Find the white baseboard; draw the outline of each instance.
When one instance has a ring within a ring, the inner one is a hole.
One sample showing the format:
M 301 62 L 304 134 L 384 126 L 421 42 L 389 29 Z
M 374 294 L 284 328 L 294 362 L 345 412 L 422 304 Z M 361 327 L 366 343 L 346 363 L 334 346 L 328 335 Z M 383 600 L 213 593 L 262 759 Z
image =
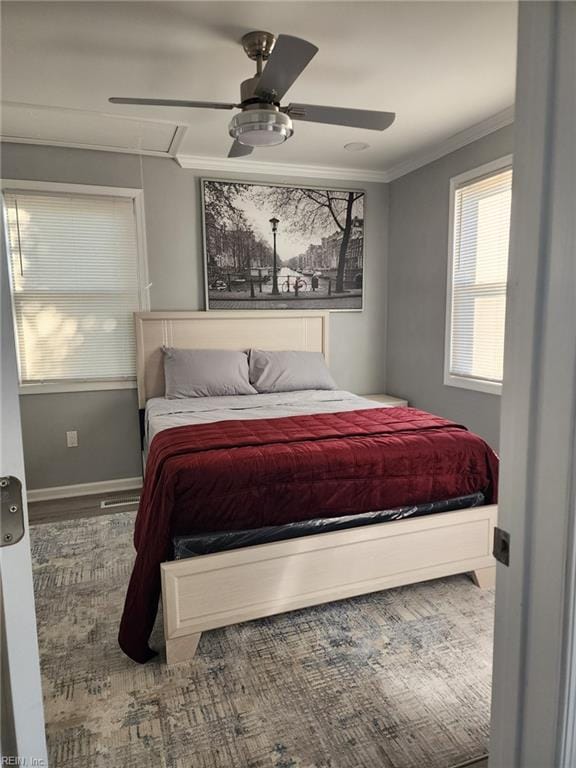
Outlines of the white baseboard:
M 88 495 L 107 494 L 122 491 L 136 490 L 142 487 L 142 477 L 132 477 L 105 481 L 64 486 L 57 486 L 39 489 L 32 489 L 27 491 L 27 498 L 29 502 L 34 502 Z

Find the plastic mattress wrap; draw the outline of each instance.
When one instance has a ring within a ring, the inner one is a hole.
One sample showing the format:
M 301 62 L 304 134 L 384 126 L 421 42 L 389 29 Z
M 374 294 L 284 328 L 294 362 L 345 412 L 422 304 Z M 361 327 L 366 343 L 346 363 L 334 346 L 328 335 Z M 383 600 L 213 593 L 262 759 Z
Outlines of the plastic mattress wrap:
M 392 509 L 331 518 L 320 518 L 276 526 L 263 527 L 251 529 L 182 535 L 173 538 L 174 560 L 232 550 L 254 545 L 274 542 L 327 532 L 347 529 L 379 523 L 480 506 L 484 504 L 484 496 L 481 492 L 451 499 Z

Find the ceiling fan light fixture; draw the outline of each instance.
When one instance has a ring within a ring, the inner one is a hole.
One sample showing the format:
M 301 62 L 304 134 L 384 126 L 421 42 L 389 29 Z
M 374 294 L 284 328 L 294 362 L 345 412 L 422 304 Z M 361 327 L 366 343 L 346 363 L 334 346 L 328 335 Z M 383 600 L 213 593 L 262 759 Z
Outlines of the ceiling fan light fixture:
M 293 132 L 292 122 L 289 116 L 279 111 L 267 109 L 249 109 L 234 116 L 229 125 L 229 133 L 231 137 L 241 143 L 252 147 L 277 145 L 282 143 L 292 136 Z

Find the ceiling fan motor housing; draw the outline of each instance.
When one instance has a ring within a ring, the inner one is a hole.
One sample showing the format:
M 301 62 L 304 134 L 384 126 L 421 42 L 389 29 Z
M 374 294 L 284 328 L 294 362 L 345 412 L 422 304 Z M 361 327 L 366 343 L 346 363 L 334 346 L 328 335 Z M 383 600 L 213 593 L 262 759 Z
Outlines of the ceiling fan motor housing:
M 256 89 L 260 80 L 261 75 L 256 75 L 251 78 L 247 79 L 242 82 L 240 87 L 241 103 L 243 104 L 246 102 L 254 101 L 257 99 L 256 94 Z M 258 102 L 262 99 L 258 98 Z

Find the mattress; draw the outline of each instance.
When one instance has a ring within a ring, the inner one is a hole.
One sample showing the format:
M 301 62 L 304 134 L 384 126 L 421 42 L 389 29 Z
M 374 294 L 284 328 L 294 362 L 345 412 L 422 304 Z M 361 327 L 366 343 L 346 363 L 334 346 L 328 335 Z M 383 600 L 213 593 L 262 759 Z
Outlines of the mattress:
M 319 518 L 281 525 L 230 531 L 216 531 L 212 533 L 203 533 L 175 536 L 173 540 L 174 551 L 173 556 L 175 560 L 237 549 L 245 547 L 274 542 L 322 533 L 360 527 L 377 523 L 388 522 L 480 506 L 485 503 L 484 493 L 479 492 L 455 498 L 380 511 L 330 518 Z
M 154 437 L 164 430 L 180 426 L 211 423 L 220 421 L 276 418 L 299 415 L 308 415 L 320 413 L 334 413 L 347 411 L 387 407 L 381 403 L 364 398 L 347 391 L 339 390 L 307 390 L 281 393 L 174 399 L 152 398 L 146 403 L 144 448 L 146 455 Z

